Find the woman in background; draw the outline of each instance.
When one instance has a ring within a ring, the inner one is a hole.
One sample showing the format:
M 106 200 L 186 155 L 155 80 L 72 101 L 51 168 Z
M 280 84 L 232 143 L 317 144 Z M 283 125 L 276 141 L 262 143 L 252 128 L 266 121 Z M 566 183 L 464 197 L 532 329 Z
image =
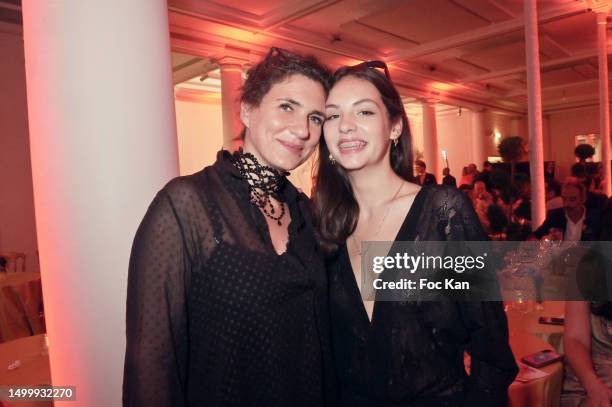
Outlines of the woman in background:
M 244 149 L 234 154 L 221 150 L 214 164 L 197 173 L 172 180 L 154 198 L 136 234 L 130 260 L 127 308 L 127 346 L 125 364 L 123 404 L 129 406 L 311 406 L 333 405 L 328 397 L 331 381 L 328 330 L 327 285 L 322 257 L 319 253 L 310 220 L 308 199 L 286 180 L 286 175 L 305 161 L 317 146 L 323 126 L 325 100 L 329 84 L 329 72 L 315 60 L 273 48 L 260 63 L 249 70 L 241 98 L 241 119 L 244 125 Z
M 468 198 L 458 189 L 446 186 L 428 185 L 421 187 L 413 183 L 411 140 L 406 114 L 400 96 L 390 80 L 385 63 L 373 61 L 352 67 L 341 67 L 334 75 L 334 82 L 326 103 L 326 121 L 319 151 L 319 164 L 315 203 L 320 239 L 328 251 L 336 253 L 329 265 L 331 323 L 335 365 L 341 383 L 341 406 L 505 406 L 507 389 L 518 370 L 508 343 L 507 321 L 500 302 L 393 302 L 363 301 L 360 295 L 362 241 L 429 241 L 486 240 L 485 235 Z M 466 349 L 471 355 L 471 376 L 466 375 L 463 360 Z
M 566 365 L 561 402 L 561 407 L 612 407 L 612 302 L 601 302 L 567 301 L 565 311 L 565 330 L 563 338 L 567 361 Z

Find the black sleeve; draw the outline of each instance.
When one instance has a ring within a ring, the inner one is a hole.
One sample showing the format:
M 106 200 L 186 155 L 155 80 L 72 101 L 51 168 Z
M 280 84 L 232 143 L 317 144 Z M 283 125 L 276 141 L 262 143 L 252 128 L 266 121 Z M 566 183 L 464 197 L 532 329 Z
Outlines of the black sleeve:
M 609 199 L 606 207 L 602 214 L 601 231 L 600 240 L 604 241 L 608 241 L 612 240 L 612 198 Z
M 497 406 L 502 407 L 506 406 L 508 388 L 518 372 L 518 368 L 508 341 L 508 328 L 506 316 L 501 302 L 463 302 L 459 307 L 463 320 L 470 332 L 470 338 L 466 349 L 471 358 L 471 372 L 469 378 L 464 406 Z
M 188 353 L 186 303 L 186 276 L 192 264 L 187 252 L 184 236 L 176 210 L 168 193 L 162 189 L 152 202 L 135 236 L 129 266 L 126 325 L 127 344 L 124 369 L 123 406 L 186 406 L 185 395 Z
M 550 230 L 553 226 L 551 220 L 551 212 L 548 212 L 546 217 L 544 221 L 532 234 L 534 236 L 538 239 L 540 239 L 544 236 L 548 234 Z
M 468 301 L 458 303 L 463 322 L 469 333 L 469 338 L 466 349 L 471 357 L 471 370 L 464 406 L 494 406 L 505 407 L 507 398 L 507 391 L 519 370 L 509 344 L 507 319 L 501 301 Z M 458 190 L 454 190 L 451 194 L 449 205 L 458 215 L 458 221 L 454 226 L 454 239 L 462 239 L 468 241 L 483 241 L 487 240 L 486 234 L 483 229 L 470 201 L 465 194 Z M 496 278 L 495 271 L 491 271 L 490 278 Z

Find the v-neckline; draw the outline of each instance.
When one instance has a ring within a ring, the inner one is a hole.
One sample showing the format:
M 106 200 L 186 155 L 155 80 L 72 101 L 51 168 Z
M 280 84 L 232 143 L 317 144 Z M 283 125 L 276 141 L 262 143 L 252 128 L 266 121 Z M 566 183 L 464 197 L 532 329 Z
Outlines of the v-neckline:
M 341 251 L 340 266 L 344 271 L 350 275 L 345 275 L 343 279 L 348 279 L 348 283 L 350 292 L 349 295 L 357 301 L 356 307 L 359 308 L 360 319 L 371 329 L 374 325 L 376 311 L 378 302 L 375 297 L 372 313 L 372 318 L 370 319 L 367 312 L 352 265 L 346 241 Z M 414 221 L 415 221 L 417 206 L 420 206 L 423 198 L 426 187 L 421 187 L 414 198 L 410 208 L 407 213 L 392 243 L 397 242 L 400 237 L 406 235 L 411 240 L 415 238 Z M 344 262 L 346 267 L 343 267 L 342 262 Z M 390 252 L 393 248 L 393 243 L 390 250 Z M 401 239 L 405 241 L 407 239 Z

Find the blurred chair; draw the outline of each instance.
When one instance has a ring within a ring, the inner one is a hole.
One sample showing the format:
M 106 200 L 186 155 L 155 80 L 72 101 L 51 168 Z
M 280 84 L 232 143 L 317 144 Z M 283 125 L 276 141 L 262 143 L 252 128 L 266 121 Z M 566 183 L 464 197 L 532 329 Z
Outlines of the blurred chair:
M 26 271 L 26 257 L 25 253 L 19 252 L 7 252 L 9 253 L 0 254 L 1 257 L 4 257 L 7 261 L 6 270 L 9 272 L 15 272 L 19 271 L 24 272 Z M 21 266 L 19 269 L 18 264 L 21 259 Z

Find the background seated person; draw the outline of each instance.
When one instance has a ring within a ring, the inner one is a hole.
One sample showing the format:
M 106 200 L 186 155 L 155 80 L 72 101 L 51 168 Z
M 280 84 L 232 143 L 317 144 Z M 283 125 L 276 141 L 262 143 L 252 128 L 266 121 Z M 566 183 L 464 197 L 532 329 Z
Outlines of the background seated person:
M 586 187 L 575 178 L 568 178 L 563 185 L 561 190 L 564 207 L 549 211 L 544 222 L 533 234 L 538 240 L 550 233 L 552 229 L 558 229 L 563 232 L 563 240 L 568 241 L 581 241 L 598 240 L 601 232 L 601 212 L 593 208 L 588 208 L 585 206 L 586 198 Z
M 597 302 L 566 301 L 565 318 L 564 347 L 566 355 L 566 362 L 561 400 L 561 407 L 575 407 L 590 406 L 597 407 L 612 407 L 612 302 Z

